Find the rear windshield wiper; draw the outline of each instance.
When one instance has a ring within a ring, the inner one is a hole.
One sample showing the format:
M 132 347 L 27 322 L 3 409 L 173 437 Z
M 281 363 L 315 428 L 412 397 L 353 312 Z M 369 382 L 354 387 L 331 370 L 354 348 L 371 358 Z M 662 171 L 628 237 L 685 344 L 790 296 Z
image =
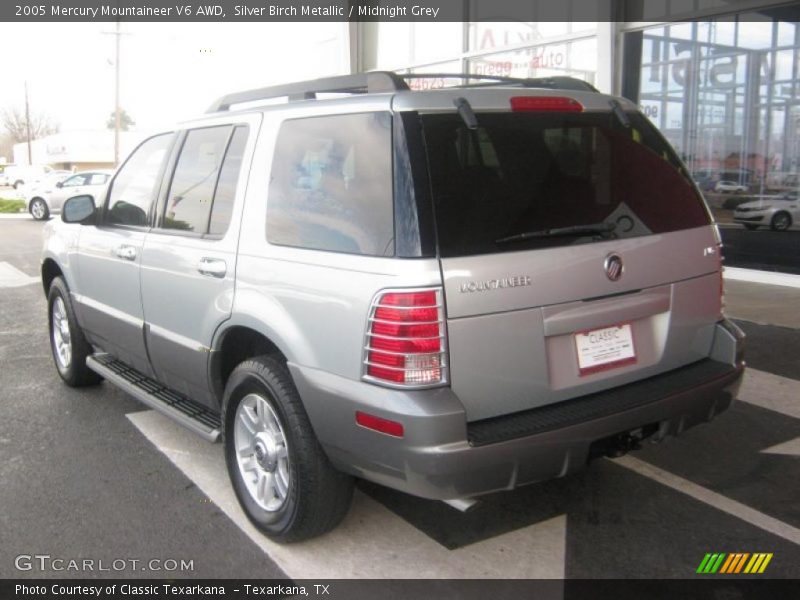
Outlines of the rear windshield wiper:
M 577 236 L 591 234 L 611 234 L 616 228 L 616 224 L 612 223 L 597 223 L 599 224 L 580 225 L 526 232 L 497 239 L 495 243 L 499 244 L 515 242 L 538 238 L 542 238 L 568 236 Z

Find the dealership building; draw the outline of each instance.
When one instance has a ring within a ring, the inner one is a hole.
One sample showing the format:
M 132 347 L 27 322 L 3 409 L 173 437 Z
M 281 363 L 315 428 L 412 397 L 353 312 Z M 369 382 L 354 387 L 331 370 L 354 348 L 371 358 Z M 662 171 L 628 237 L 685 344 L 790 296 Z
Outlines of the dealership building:
M 360 23 L 349 26 L 352 70 L 388 69 L 414 73 L 473 73 L 483 75 L 522 77 L 572 76 L 587 81 L 601 91 L 623 95 L 636 103 L 676 148 L 702 186 L 724 178 L 747 186 L 754 193 L 797 188 L 800 158 L 800 4 L 741 0 L 652 0 L 637 2 L 566 0 L 546 6 L 547 15 L 538 15 L 536 3 L 531 3 L 529 22 L 504 20 L 501 1 L 493 14 L 477 14 L 474 21 L 443 23 L 405 22 Z M 411 79 L 412 87 L 439 87 L 448 84 L 445 78 Z M 517 17 L 521 2 L 511 9 Z M 564 21 L 552 20 L 560 13 Z

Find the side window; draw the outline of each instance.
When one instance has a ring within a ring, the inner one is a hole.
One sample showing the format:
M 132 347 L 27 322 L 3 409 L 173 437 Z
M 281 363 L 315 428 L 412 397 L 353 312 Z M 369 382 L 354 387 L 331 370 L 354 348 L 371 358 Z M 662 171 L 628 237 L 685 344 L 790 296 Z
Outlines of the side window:
M 172 133 L 156 136 L 145 141 L 138 147 L 121 168 L 113 182 L 106 205 L 106 222 L 112 224 L 143 226 L 147 225 L 148 214 L 158 188 L 160 172 L 173 137 Z
M 218 176 L 231 131 L 230 126 L 196 129 L 189 131 L 186 137 L 177 162 L 167 197 L 164 218 L 161 226 L 166 229 L 175 229 L 184 231 L 205 233 L 208 222 Z
M 69 178 L 64 181 L 62 187 L 73 187 L 85 185 L 89 176 L 81 174 L 82 175 L 76 175 Z
M 394 240 L 391 127 L 391 116 L 387 113 L 361 113 L 290 120 L 283 123 L 278 134 L 272 167 L 267 206 L 267 238 L 270 243 L 312 249 L 377 256 L 394 255 Z
M 248 134 L 248 126 L 236 126 L 227 149 L 220 172 L 214 197 L 208 233 L 219 235 L 224 234 L 230 223 L 237 185 Z
M 90 185 L 102 185 L 106 183 L 109 177 L 108 175 L 100 173 L 92 173 L 87 184 Z

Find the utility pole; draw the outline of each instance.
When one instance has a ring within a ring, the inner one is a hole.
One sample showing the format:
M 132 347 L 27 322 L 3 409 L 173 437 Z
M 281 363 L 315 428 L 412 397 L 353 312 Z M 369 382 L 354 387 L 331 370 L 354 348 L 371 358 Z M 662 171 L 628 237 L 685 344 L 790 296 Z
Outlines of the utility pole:
M 116 20 L 116 30 L 112 32 L 104 32 L 102 33 L 115 36 L 115 59 L 114 63 L 115 71 L 115 109 L 114 113 L 115 117 L 114 154 L 114 160 L 115 166 L 119 164 L 119 153 L 120 139 L 121 121 L 120 98 L 120 44 L 121 36 L 126 34 L 122 33 L 120 29 L 120 21 Z
M 120 21 L 116 20 L 115 43 L 115 128 L 114 151 L 114 156 L 115 166 L 119 165 L 119 146 L 120 124 L 119 82 L 120 80 Z
M 26 130 L 27 140 L 28 160 L 28 164 L 32 166 L 32 145 L 30 123 L 30 115 L 28 93 L 27 81 L 24 82 L 25 102 L 25 110 Z

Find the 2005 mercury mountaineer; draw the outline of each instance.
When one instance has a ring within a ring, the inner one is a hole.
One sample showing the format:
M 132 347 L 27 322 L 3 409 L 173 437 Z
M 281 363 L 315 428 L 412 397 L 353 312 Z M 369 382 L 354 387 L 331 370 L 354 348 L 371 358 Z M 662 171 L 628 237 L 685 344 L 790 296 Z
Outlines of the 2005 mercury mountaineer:
M 47 295 L 52 348 L 57 370 L 69 386 L 89 385 L 105 379 L 208 439 L 222 438 L 229 474 L 238 499 L 251 520 L 272 538 L 289 543 L 333 529 L 348 510 L 355 476 L 462 508 L 479 495 L 569 474 L 597 456 L 618 454 L 711 419 L 730 406 L 743 372 L 743 334 L 723 317 L 720 241 L 698 190 L 670 146 L 633 104 L 567 78 L 479 81 L 464 75 L 453 88 L 412 92 L 405 76 L 376 72 L 236 93 L 220 99 L 205 116 L 143 142 L 117 171 L 102 197 L 76 196 L 66 202 L 61 221 L 46 228 L 41 274 Z

